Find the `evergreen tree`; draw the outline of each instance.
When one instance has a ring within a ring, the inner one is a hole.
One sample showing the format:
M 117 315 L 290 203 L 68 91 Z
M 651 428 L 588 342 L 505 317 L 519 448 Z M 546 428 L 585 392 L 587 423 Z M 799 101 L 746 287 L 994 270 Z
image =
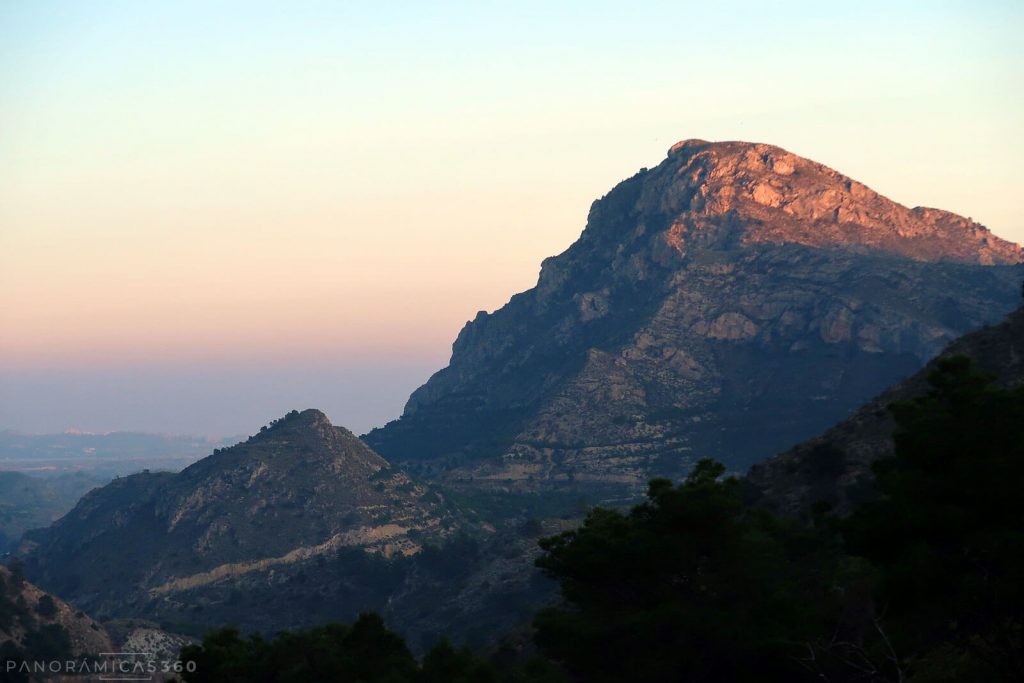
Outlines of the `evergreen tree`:
M 942 360 L 930 377 L 931 389 L 925 396 L 892 406 L 899 427 L 894 438 L 895 456 L 875 464 L 876 483 L 883 497 L 858 509 L 844 525 L 849 551 L 868 558 L 879 571 L 878 599 L 899 652 L 904 652 L 919 680 L 1024 681 L 1024 648 L 1021 641 L 1024 622 L 1024 462 L 1024 388 L 1004 389 L 993 386 L 991 377 L 980 372 L 965 356 Z

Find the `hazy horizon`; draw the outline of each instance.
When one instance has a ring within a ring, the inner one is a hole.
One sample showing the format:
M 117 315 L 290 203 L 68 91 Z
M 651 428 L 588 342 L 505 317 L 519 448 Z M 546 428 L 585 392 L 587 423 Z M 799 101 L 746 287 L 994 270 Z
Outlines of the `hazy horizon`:
M 424 364 L 395 362 L 358 367 L 295 365 L 253 367 L 246 365 L 207 367 L 150 367 L 111 371 L 5 373 L 5 395 L 15 396 L 17 401 L 4 401 L 4 417 L 17 416 L 19 425 L 0 424 L 0 428 L 31 434 L 47 434 L 73 429 L 96 433 L 120 431 L 222 437 L 251 435 L 271 421 L 294 409 L 318 408 L 327 414 L 333 423 L 360 434 L 399 415 L 409 394 L 438 368 Z M 119 406 L 117 412 L 112 414 L 111 405 Z
M 657 165 L 673 143 L 684 138 L 766 141 L 828 165 L 903 204 L 933 206 L 973 217 L 1007 240 L 1024 242 L 1016 176 L 1024 145 L 1020 137 L 1023 7 L 1004 2 L 921 4 L 869 3 L 837 9 L 806 3 L 661 4 L 529 3 L 498 9 L 465 2 L 403 9 L 308 2 L 297 8 L 256 3 L 55 3 L 4 4 L 0 16 L 0 259 L 0 427 L 28 432 L 125 430 L 212 435 L 247 434 L 291 409 L 315 407 L 358 434 L 398 416 L 410 391 L 446 364 L 455 335 L 480 310 L 492 311 L 535 283 L 542 259 L 567 249 L 583 229 L 590 203 L 641 168 Z

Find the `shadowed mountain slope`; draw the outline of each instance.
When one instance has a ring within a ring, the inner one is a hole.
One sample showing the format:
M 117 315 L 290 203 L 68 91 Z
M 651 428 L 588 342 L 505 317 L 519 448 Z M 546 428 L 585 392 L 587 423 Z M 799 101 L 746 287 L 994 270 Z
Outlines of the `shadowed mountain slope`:
M 747 478 L 759 500 L 778 511 L 793 514 L 807 513 L 811 505 L 819 501 L 831 503 L 838 512 L 847 512 L 859 497 L 867 493 L 872 474 L 870 465 L 878 459 L 892 454 L 895 422 L 888 406 L 894 402 L 907 400 L 928 392 L 928 377 L 938 359 L 961 355 L 971 358 L 978 367 L 994 376 L 997 385 L 1009 387 L 1024 384 L 1024 309 L 1018 309 L 1000 323 L 977 330 L 955 341 L 922 370 L 888 389 L 855 411 L 851 416 L 819 435 L 752 468 Z

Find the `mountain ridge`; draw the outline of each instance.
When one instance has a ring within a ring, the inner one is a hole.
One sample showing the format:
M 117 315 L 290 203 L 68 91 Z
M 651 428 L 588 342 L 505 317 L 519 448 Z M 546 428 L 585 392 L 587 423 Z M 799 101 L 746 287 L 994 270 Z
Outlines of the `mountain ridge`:
M 625 487 L 639 493 L 650 476 L 680 476 L 698 458 L 707 454 L 739 470 L 822 430 L 885 387 L 916 370 L 955 337 L 1001 317 L 1013 306 L 1023 273 L 1021 248 L 996 237 L 975 222 L 938 210 L 905 208 L 831 169 L 767 144 L 683 142 L 658 166 L 623 181 L 592 205 L 582 236 L 562 254 L 544 260 L 537 284 L 491 314 L 480 312 L 456 337 L 450 363 L 411 394 L 401 418 L 362 436 L 383 457 L 450 485 L 525 491 L 592 484 Z
M 743 237 L 753 242 L 796 242 L 817 247 L 862 245 L 920 260 L 955 261 L 994 265 L 1012 265 L 1024 261 L 1024 248 L 996 236 L 979 223 L 944 210 L 919 206 L 908 208 L 825 165 L 803 158 L 774 145 L 733 141 L 712 143 L 701 140 L 682 140 L 669 150 L 669 160 L 676 156 L 686 159 L 675 173 L 686 177 L 684 187 L 692 192 L 687 213 L 713 217 L 737 210 L 764 220 L 764 225 L 750 226 Z M 779 211 L 802 221 L 810 220 L 817 233 L 802 229 L 802 224 L 780 220 Z M 682 223 L 670 237 L 674 244 L 687 229 Z M 675 204 L 670 210 L 679 214 L 682 207 Z M 675 193 L 665 192 L 661 198 L 671 198 Z
M 178 473 L 141 473 L 121 478 L 86 495 L 73 510 L 48 528 L 27 533 L 21 551 L 35 580 L 101 614 L 123 611 L 124 606 L 240 574 L 266 570 L 348 547 L 383 554 L 415 554 L 426 539 L 440 540 L 468 524 L 458 511 L 438 493 L 393 467 L 345 428 L 335 427 L 320 410 L 293 411 L 238 445 L 218 450 Z M 117 582 L 107 567 L 111 544 L 132 544 L 132 552 L 123 555 Z

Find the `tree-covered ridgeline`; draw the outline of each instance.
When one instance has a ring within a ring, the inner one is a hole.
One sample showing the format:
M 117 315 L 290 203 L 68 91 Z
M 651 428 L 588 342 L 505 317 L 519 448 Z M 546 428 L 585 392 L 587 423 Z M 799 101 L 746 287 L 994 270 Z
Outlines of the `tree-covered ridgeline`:
M 306 630 L 280 633 L 269 641 L 256 634 L 244 639 L 236 629 L 228 628 L 209 633 L 200 644 L 184 648 L 181 655 L 186 671 L 183 678 L 190 683 L 222 683 L 226 681 L 244 681 L 248 683 L 307 683 L 311 681 L 330 681 L 336 683 L 558 683 L 565 680 L 553 665 L 538 658 L 519 665 L 499 668 L 494 664 L 463 649 L 459 650 L 443 638 L 418 663 L 401 637 L 387 629 L 379 615 L 365 612 L 351 625 L 331 624 Z
M 841 520 L 820 508 L 812 524 L 797 524 L 741 504 L 741 480 L 721 477 L 724 468 L 710 461 L 702 461 L 683 484 L 652 481 L 647 502 L 626 513 L 601 509 L 592 511 L 579 529 L 542 541 L 546 553 L 537 563 L 561 584 L 565 604 L 542 611 L 535 622 L 541 649 L 582 681 L 1024 681 L 1024 416 L 1024 388 L 998 388 L 965 357 L 940 360 L 930 378 L 931 391 L 917 399 L 891 406 L 897 422 L 894 455 L 875 464 L 877 496 Z
M 902 653 L 912 680 L 946 680 L 967 681 L 1024 680 L 1024 416 L 1024 386 L 1005 390 L 992 385 L 992 377 L 976 369 L 966 357 L 944 360 L 930 377 L 932 388 L 928 395 L 892 406 L 899 427 L 894 437 L 895 457 L 876 463 L 875 477 L 880 499 L 860 506 L 842 526 L 848 552 L 868 559 L 877 574 L 876 599 L 884 614 L 896 652 Z

